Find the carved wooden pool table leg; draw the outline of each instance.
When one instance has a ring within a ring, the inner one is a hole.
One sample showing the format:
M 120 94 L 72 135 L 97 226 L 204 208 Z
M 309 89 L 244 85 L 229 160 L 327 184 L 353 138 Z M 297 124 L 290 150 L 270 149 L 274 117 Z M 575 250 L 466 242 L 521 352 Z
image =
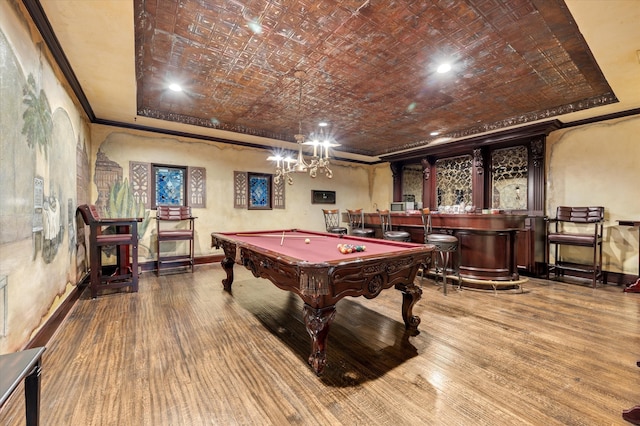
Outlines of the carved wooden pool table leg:
M 311 352 L 308 359 L 309 363 L 317 375 L 321 374 L 326 364 L 326 351 L 327 339 L 330 325 L 335 317 L 336 312 L 335 305 L 330 306 L 318 309 L 312 307 L 305 303 L 303 309 L 304 319 L 307 331 L 311 337 L 312 341 L 311 346 Z
M 421 299 L 422 293 L 422 289 L 414 284 L 409 285 L 403 284 L 397 284 L 395 288 L 401 291 L 403 295 L 402 314 L 406 329 L 411 335 L 415 335 L 419 334 L 418 326 L 421 321 L 420 317 L 413 315 L 412 310 L 416 302 Z
M 233 281 L 234 277 L 233 268 L 235 262 L 232 258 L 226 257 L 221 261 L 221 265 L 226 273 L 227 278 L 223 279 L 222 282 L 225 290 L 231 293 L 231 288 Z

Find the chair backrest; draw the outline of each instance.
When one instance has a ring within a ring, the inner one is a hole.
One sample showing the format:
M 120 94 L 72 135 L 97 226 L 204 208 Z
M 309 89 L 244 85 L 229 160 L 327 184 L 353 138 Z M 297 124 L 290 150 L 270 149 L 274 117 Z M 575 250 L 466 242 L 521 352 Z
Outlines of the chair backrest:
M 191 219 L 191 206 L 157 206 L 156 218 L 160 220 L 184 220 Z
M 559 206 L 557 209 L 556 220 L 565 222 L 584 223 L 595 223 L 603 221 L 604 217 L 604 207 L 599 206 L 597 207 L 575 207 Z
M 324 216 L 326 228 L 327 231 L 330 231 L 330 229 L 340 227 L 340 214 L 338 209 L 322 209 Z
M 432 233 L 432 226 L 430 209 L 428 208 L 423 208 L 421 211 L 422 221 L 424 232 L 424 238 L 426 244 L 428 236 Z
M 380 210 L 379 208 L 378 212 L 380 220 L 380 222 L 383 234 L 387 232 L 392 230 L 391 217 L 390 210 L 386 209 L 387 210 Z
M 549 222 L 554 224 L 553 230 L 548 229 L 548 234 L 551 239 L 553 235 L 564 234 L 569 234 L 573 235 L 584 234 L 591 230 L 595 241 L 601 240 L 603 235 L 604 207 L 597 206 L 593 207 L 575 207 L 557 206 L 556 218 Z
M 350 229 L 364 229 L 364 214 L 363 209 L 359 209 L 351 210 L 348 209 L 347 211 Z
M 80 213 L 86 225 L 90 225 L 95 224 L 101 220 L 99 213 L 95 205 L 90 205 L 85 204 L 77 206 L 77 209 Z

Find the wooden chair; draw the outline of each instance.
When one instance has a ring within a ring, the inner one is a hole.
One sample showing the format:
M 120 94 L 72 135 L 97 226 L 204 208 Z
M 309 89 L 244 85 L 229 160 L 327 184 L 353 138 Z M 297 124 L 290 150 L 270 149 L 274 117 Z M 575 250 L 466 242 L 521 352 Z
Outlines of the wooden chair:
M 156 224 L 157 226 L 157 241 L 156 245 L 157 251 L 157 274 L 159 276 L 162 268 L 190 267 L 192 273 L 194 269 L 194 223 L 195 217 L 192 216 L 191 207 L 187 206 L 157 206 Z M 163 255 L 161 249 L 161 244 L 165 242 L 176 242 L 179 241 L 187 241 L 187 252 L 180 254 Z
M 392 226 L 390 210 L 378 210 L 380 221 L 382 231 L 383 239 L 395 241 L 407 242 L 411 242 L 411 237 L 409 233 L 405 231 L 393 230 L 393 226 Z
M 346 235 L 348 231 L 347 228 L 340 225 L 340 213 L 338 209 L 323 209 L 325 224 L 327 232 Z
M 547 243 L 546 248 L 547 270 L 547 280 L 553 270 L 556 278 L 560 275 L 564 275 L 565 270 L 591 274 L 593 288 L 595 288 L 597 280 L 602 278 L 602 254 L 604 207 L 573 207 L 559 206 L 556 213 L 556 217 L 552 219 L 547 219 Z M 588 267 L 564 260 L 561 250 L 562 246 L 586 247 L 591 249 L 592 255 L 592 262 Z M 554 249 L 554 263 L 551 263 L 550 254 L 552 245 Z
M 443 293 L 447 295 L 447 271 L 449 267 L 453 274 L 457 275 L 458 281 L 458 289 L 461 289 L 461 280 L 459 270 L 459 242 L 457 237 L 447 234 L 434 233 L 432 229 L 431 215 L 429 207 L 421 210 L 421 212 L 424 234 L 424 243 L 434 245 L 436 254 L 435 261 L 432 256 L 433 265 L 435 269 L 436 277 L 440 270 L 443 278 Z M 424 276 L 424 264 L 421 276 L 421 281 Z
M 138 292 L 138 242 L 137 223 L 142 221 L 142 218 L 101 218 L 95 205 L 79 205 L 76 211 L 82 216 L 84 223 L 90 227 L 89 247 L 90 267 L 90 279 L 91 297 L 96 298 L 100 289 L 129 287 L 134 292 Z M 102 265 L 102 251 L 115 246 L 116 262 L 115 267 L 107 265 Z
M 364 213 L 362 209 L 351 210 L 347 209 L 347 213 L 349 222 L 350 231 L 351 235 L 355 236 L 364 237 L 371 237 L 371 238 L 375 236 L 375 230 L 371 228 L 365 228 L 364 223 Z

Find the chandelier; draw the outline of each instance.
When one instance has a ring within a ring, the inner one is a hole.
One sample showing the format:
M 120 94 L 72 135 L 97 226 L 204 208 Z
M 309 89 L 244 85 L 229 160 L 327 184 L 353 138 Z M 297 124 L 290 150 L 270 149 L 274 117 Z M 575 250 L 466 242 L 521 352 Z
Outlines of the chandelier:
M 329 149 L 341 145 L 332 141 L 325 129 L 327 123 L 319 123 L 319 131 L 310 135 L 310 140 L 305 141 L 305 136 L 302 132 L 302 126 L 300 116 L 298 120 L 299 128 L 298 134 L 294 135 L 298 148 L 297 159 L 290 155 L 286 155 L 278 154 L 270 156 L 267 160 L 276 162 L 276 170 L 274 180 L 275 184 L 279 184 L 281 180 L 285 180 L 289 185 L 293 184 L 292 173 L 308 173 L 312 178 L 316 177 L 318 173 L 324 173 L 328 178 L 332 178 L 333 174 L 330 168 Z M 299 99 L 298 114 L 300 115 L 302 99 L 302 80 L 307 74 L 303 71 L 296 71 L 294 74 L 299 81 Z M 305 160 L 303 153 L 303 145 L 309 145 L 313 146 L 313 155 L 309 160 Z

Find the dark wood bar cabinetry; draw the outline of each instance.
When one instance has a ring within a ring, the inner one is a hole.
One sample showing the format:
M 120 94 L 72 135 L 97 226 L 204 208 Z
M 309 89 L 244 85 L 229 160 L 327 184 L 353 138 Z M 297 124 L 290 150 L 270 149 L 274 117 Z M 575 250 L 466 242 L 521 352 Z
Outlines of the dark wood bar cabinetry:
M 465 279 L 499 281 L 510 281 L 519 279 L 517 256 L 518 250 L 519 233 L 525 231 L 526 215 L 512 214 L 432 214 L 432 224 L 434 232 L 445 233 L 456 236 L 460 242 L 459 258 L 455 257 L 454 262 L 459 265 L 461 277 Z M 397 213 L 392 215 L 392 222 L 395 229 L 406 231 L 411 234 L 412 242 L 424 243 L 424 231 L 420 214 Z M 368 213 L 364 216 L 368 227 L 380 228 L 378 214 Z
M 492 279 L 505 279 L 508 274 L 523 273 L 539 277 L 545 273 L 545 201 L 546 197 L 545 150 L 547 135 L 560 127 L 560 121 L 551 120 L 487 135 L 470 136 L 452 135 L 457 141 L 430 145 L 418 150 L 381 156 L 382 160 L 389 162 L 393 178 L 393 201 L 415 201 L 415 208 L 427 207 L 434 211 L 443 211 L 443 207 L 453 207 L 472 206 L 478 218 L 474 223 L 507 220 L 502 224 L 503 230 L 484 230 L 483 232 L 494 232 L 481 243 L 480 234 L 470 237 L 461 228 L 455 231 L 462 244 L 480 251 L 484 244 L 501 259 L 510 258 L 513 254 L 517 266 L 514 271 L 499 262 L 490 267 Z M 478 213 L 494 209 L 506 214 L 497 215 L 503 219 L 479 219 L 494 216 Z M 483 276 L 482 270 L 463 269 L 464 273 L 474 276 Z M 517 232 L 510 226 L 506 226 L 509 218 L 518 218 Z M 512 250 L 514 253 L 498 253 L 502 250 Z M 462 256 L 463 265 L 467 260 L 465 252 Z M 416 234 L 413 241 L 420 241 L 421 237 Z M 473 215 L 460 214 L 458 221 L 464 217 Z M 398 218 L 394 225 L 402 226 Z M 504 267 L 508 272 L 498 273 Z M 480 232 L 481 226 L 473 232 Z

